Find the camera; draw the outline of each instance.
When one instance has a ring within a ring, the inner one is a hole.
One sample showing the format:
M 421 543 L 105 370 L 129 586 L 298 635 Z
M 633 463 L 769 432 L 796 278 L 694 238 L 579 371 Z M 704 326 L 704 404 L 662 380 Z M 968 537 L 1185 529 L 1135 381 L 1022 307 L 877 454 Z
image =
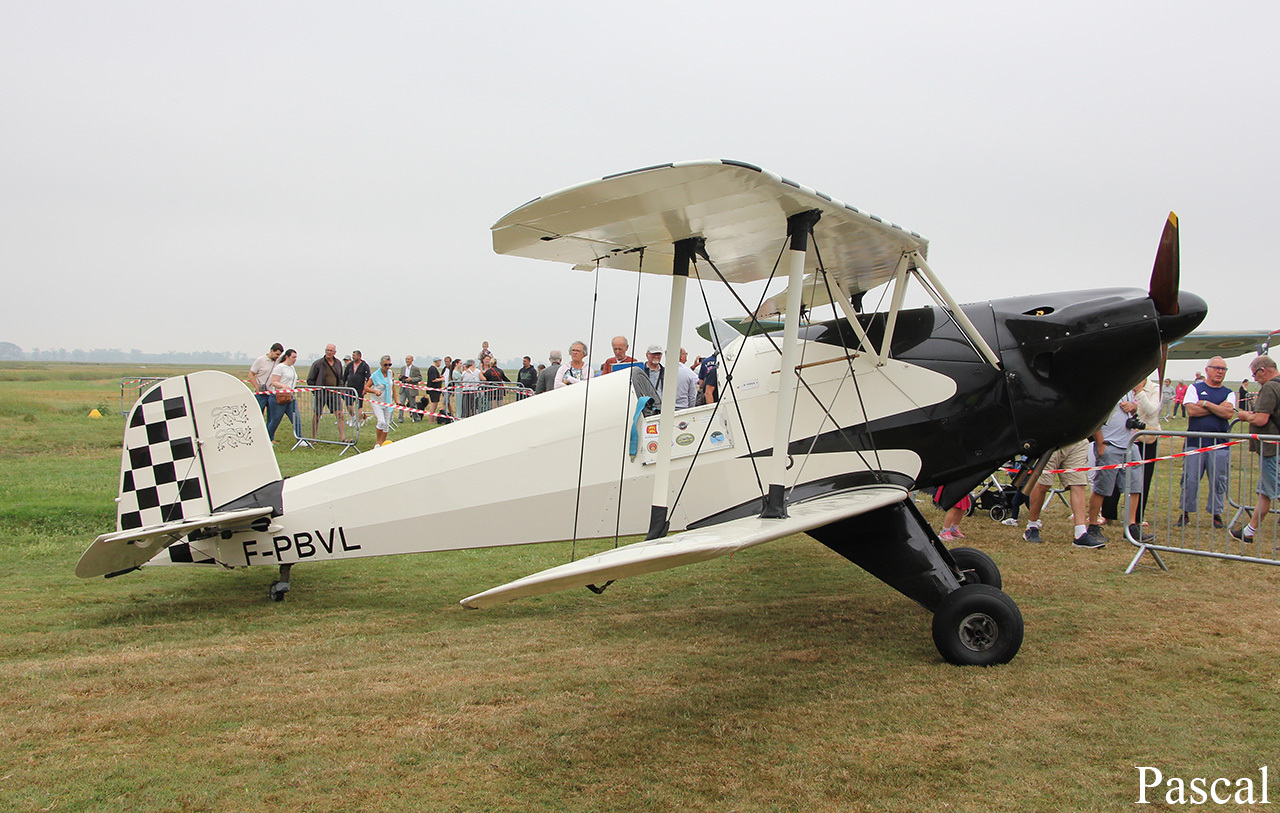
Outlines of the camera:
M 1125 428 L 1132 430 L 1145 430 L 1147 427 L 1146 423 L 1141 420 L 1135 415 L 1131 415 L 1126 419 Z

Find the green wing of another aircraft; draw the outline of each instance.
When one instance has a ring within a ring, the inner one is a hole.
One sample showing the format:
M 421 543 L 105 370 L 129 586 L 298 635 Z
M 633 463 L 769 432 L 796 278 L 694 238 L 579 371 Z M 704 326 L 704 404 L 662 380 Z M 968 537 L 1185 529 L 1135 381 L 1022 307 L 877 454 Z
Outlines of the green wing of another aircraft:
M 1217 356 L 1228 358 L 1240 356 L 1250 352 L 1267 353 L 1272 337 L 1279 335 L 1280 331 L 1267 332 L 1263 331 L 1242 332 L 1224 331 L 1198 331 L 1170 344 L 1168 355 L 1169 360 L 1194 360 L 1207 359 Z
M 753 320 L 747 316 L 739 318 L 728 318 L 721 320 L 743 335 L 752 335 L 776 332 L 784 330 L 784 322 L 773 320 Z M 696 329 L 697 334 L 708 342 L 715 343 L 711 333 L 711 322 L 700 324 Z

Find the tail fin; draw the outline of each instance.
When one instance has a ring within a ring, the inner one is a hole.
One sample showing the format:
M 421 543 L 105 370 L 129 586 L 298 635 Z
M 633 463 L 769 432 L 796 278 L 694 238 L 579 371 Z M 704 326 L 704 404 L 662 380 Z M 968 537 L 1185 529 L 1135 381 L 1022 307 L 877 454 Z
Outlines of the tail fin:
M 129 530 L 205 516 L 216 512 L 265 504 L 253 496 L 265 487 L 282 482 L 279 469 L 257 401 L 241 382 L 226 373 L 206 371 L 161 381 L 145 393 L 131 411 L 124 437 L 117 530 Z
M 148 390 L 131 409 L 125 428 L 117 517 L 117 533 L 100 536 L 84 557 L 105 545 L 110 550 L 98 550 L 93 557 L 100 575 L 138 567 L 165 547 L 137 544 L 140 539 L 157 537 L 156 531 L 167 527 L 180 533 L 190 529 L 192 522 L 230 512 L 269 507 L 271 515 L 282 515 L 282 478 L 257 400 L 239 380 L 223 372 L 205 371 L 164 380 Z M 171 558 L 192 561 L 189 550 Z

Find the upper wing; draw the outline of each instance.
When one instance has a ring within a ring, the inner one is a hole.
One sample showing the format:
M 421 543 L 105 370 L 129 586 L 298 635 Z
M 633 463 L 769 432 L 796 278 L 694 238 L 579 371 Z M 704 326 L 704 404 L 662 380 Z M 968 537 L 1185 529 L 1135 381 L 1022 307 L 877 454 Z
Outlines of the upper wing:
M 482 608 L 526 597 L 658 571 L 722 556 L 788 535 L 802 532 L 901 501 L 907 497 L 907 490 L 894 486 L 872 486 L 787 506 L 790 517 L 782 519 L 764 519 L 754 516 L 621 547 L 544 571 L 463 599 L 460 603 L 471 608 Z
M 76 575 L 82 578 L 119 574 L 141 566 L 180 539 L 200 529 L 212 534 L 249 528 L 256 519 L 269 517 L 273 510 L 270 505 L 246 509 L 222 512 L 199 518 L 172 522 L 144 528 L 124 530 L 98 536 L 82 555 L 76 567 Z
M 730 283 L 769 278 L 785 237 L 786 217 L 816 208 L 823 214 L 813 233 L 818 252 L 809 252 L 807 270 L 816 271 L 819 257 L 851 295 L 873 288 L 890 279 L 903 252 L 928 249 L 926 238 L 750 164 L 715 160 L 668 164 L 629 172 L 574 186 L 537 199 L 507 214 L 491 228 L 496 253 L 566 262 L 583 267 L 595 266 L 664 274 L 672 273 L 674 241 L 697 236 L 705 238 L 708 255 Z
M 1266 332 L 1260 331 L 1246 332 L 1196 331 L 1169 345 L 1168 358 L 1172 360 L 1193 360 L 1208 359 L 1218 355 L 1227 358 L 1239 356 L 1249 352 L 1260 352 L 1269 344 L 1270 338 L 1280 332 Z

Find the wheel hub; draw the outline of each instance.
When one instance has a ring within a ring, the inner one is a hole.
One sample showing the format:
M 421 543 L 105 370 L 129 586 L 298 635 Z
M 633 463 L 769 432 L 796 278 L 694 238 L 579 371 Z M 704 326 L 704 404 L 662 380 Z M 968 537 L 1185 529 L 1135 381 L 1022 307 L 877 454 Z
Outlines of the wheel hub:
M 998 639 L 999 625 L 991 616 L 984 613 L 974 613 L 964 617 L 959 626 L 959 639 L 963 646 L 973 652 L 983 652 L 992 648 Z

